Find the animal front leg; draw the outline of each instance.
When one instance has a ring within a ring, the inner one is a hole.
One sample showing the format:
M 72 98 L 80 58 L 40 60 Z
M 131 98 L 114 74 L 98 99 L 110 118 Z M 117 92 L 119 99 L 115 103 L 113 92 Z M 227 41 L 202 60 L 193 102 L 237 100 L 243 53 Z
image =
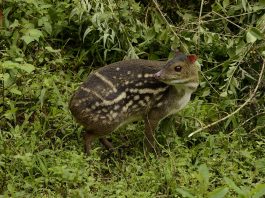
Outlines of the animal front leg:
M 149 120 L 147 115 L 144 121 L 145 121 L 145 144 L 149 152 L 150 151 L 154 151 L 154 152 L 156 151 L 155 144 L 155 138 L 154 133 L 156 128 L 158 124 L 158 122 L 153 120 Z

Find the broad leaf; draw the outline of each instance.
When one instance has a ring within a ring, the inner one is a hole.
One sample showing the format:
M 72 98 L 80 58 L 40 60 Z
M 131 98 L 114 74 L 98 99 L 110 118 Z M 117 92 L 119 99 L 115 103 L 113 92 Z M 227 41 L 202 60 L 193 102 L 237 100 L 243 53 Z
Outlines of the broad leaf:
M 253 43 L 257 40 L 259 40 L 263 39 L 263 36 L 261 32 L 256 28 L 252 28 L 248 30 L 246 35 L 246 39 L 248 43 Z
M 35 68 L 32 64 L 24 63 L 25 64 L 21 64 L 18 68 L 23 70 L 27 72 L 28 73 L 30 73 L 35 70 Z
M 183 197 L 194 198 L 196 197 L 190 193 L 189 192 L 185 190 L 180 188 L 176 188 L 176 191 L 182 195 Z
M 9 90 L 10 92 L 18 95 L 22 95 L 22 92 L 21 91 L 16 88 L 18 87 L 14 87 Z
M 203 165 L 200 165 L 198 169 L 200 178 L 200 182 L 205 188 L 205 190 L 207 190 L 209 185 L 209 178 L 210 176 L 208 166 L 207 168 L 206 164 L 201 164 Z
M 43 37 L 43 35 L 41 31 L 37 29 L 28 29 L 23 33 L 25 34 L 21 37 L 22 41 L 23 39 L 27 45 L 28 44 L 34 41 L 39 41 L 39 38 L 42 37 Z
M 3 68 L 8 69 L 15 69 L 19 67 L 20 65 L 21 64 L 11 61 L 5 61 L 1 64 Z
M 265 194 L 265 184 L 257 184 L 255 188 L 252 190 L 251 189 L 251 194 L 252 196 L 250 197 L 255 198 L 263 197 Z
M 234 181 L 227 177 L 224 178 L 224 179 L 228 186 L 231 188 L 240 195 L 243 195 L 243 197 L 246 193 L 234 183 Z
M 224 196 L 228 193 L 229 189 L 226 187 L 220 187 L 222 188 L 218 188 L 208 194 L 208 198 L 221 198 L 226 197 Z

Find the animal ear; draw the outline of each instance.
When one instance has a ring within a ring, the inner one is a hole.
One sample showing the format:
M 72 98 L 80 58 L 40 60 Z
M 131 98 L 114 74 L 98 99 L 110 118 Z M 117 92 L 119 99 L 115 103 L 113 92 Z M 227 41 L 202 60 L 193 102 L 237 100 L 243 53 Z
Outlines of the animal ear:
M 197 56 L 193 54 L 189 55 L 187 55 L 187 58 L 190 63 L 194 63 L 197 59 Z

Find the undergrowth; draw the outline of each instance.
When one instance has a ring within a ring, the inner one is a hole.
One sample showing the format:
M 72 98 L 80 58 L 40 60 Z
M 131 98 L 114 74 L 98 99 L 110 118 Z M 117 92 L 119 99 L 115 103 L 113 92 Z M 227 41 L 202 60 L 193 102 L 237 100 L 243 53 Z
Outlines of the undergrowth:
M 265 27 L 265 2 L 246 0 L 239 1 L 219 0 L 214 2 L 208 1 L 182 1 L 90 0 L 59 1 L 47 0 L 2 0 L 0 6 L 0 58 L 1 78 L 0 163 L 0 197 L 233 197 L 261 197 L 265 195 L 265 95 L 265 77 L 261 72 L 264 67 L 265 47 L 264 37 Z M 139 58 L 157 60 L 170 58 L 176 48 L 184 52 L 198 55 L 201 66 L 200 86 L 188 106 L 172 118 L 168 118 L 161 123 L 156 135 L 160 151 L 158 155 L 145 153 L 143 147 L 143 126 L 141 122 L 128 125 L 108 136 L 115 146 L 114 152 L 105 151 L 96 141 L 90 156 L 85 156 L 83 152 L 82 127 L 73 120 L 68 108 L 68 104 L 72 94 L 91 71 L 104 65 L 124 59 Z M 205 129 L 189 138 L 188 135 L 201 128 Z M 240 111 L 232 113 L 241 107 Z

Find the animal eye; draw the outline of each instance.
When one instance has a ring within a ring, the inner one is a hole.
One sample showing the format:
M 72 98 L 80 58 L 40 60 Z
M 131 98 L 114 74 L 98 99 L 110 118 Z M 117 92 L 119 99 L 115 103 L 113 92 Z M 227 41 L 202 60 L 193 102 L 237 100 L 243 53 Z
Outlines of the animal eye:
M 182 68 L 181 66 L 177 66 L 173 69 L 177 72 L 181 72 Z

